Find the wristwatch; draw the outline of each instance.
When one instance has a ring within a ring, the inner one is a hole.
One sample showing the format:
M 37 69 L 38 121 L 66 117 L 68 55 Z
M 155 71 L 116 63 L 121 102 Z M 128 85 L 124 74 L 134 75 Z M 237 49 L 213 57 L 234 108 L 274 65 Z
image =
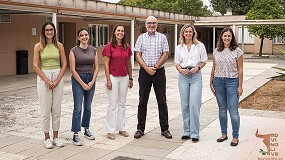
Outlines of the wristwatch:
M 130 77 L 129 80 L 133 81 L 133 78 Z
M 202 67 L 198 66 L 198 70 L 201 70 L 201 68 Z

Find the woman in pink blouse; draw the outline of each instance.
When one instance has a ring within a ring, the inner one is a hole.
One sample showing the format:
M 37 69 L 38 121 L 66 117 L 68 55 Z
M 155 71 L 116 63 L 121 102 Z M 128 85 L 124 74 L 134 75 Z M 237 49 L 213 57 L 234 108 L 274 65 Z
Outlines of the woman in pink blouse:
M 107 93 L 109 98 L 109 103 L 107 111 L 106 122 L 107 123 L 106 128 L 108 133 L 107 137 L 112 140 L 116 139 L 115 138 L 115 132 L 119 130 L 119 134 L 127 138 L 129 135 L 125 130 L 125 113 L 126 109 L 125 105 L 128 88 L 132 88 L 133 84 L 132 73 L 131 57 L 132 53 L 130 46 L 127 44 L 125 34 L 125 27 L 120 24 L 115 26 L 112 33 L 111 40 L 105 47 L 102 53 L 104 57 Z

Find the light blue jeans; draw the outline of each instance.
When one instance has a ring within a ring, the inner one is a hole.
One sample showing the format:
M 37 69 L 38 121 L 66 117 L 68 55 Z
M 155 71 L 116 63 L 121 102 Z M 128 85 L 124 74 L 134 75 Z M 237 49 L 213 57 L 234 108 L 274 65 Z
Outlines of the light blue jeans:
M 200 71 L 197 72 L 197 73 L 186 76 L 180 73 L 179 74 L 178 84 L 181 102 L 181 106 L 183 121 L 184 134 L 183 135 L 189 136 L 192 138 L 199 138 L 199 134 L 200 124 L 199 120 L 200 114 L 200 110 L 202 99 L 202 76 Z
M 240 118 L 238 110 L 238 106 L 239 98 L 237 90 L 238 88 L 238 78 L 230 78 L 218 77 L 214 77 L 213 82 L 213 86 L 215 90 L 216 98 L 219 108 L 219 116 L 221 131 L 222 134 L 227 135 L 227 125 L 228 123 L 227 110 L 229 110 L 232 127 L 233 132 L 232 134 L 233 138 L 239 138 Z

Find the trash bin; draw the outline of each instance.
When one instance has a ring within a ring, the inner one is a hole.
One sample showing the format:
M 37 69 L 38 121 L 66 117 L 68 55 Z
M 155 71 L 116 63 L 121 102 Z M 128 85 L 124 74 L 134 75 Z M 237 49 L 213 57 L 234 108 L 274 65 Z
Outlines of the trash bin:
M 17 50 L 16 53 L 16 73 L 19 74 L 28 74 L 28 51 L 26 50 Z

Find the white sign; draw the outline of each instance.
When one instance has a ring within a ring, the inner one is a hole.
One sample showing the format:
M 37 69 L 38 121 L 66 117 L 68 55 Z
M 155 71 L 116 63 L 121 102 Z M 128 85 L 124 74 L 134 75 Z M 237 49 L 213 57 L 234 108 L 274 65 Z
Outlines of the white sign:
M 32 35 L 35 36 L 36 34 L 36 28 L 32 28 Z

